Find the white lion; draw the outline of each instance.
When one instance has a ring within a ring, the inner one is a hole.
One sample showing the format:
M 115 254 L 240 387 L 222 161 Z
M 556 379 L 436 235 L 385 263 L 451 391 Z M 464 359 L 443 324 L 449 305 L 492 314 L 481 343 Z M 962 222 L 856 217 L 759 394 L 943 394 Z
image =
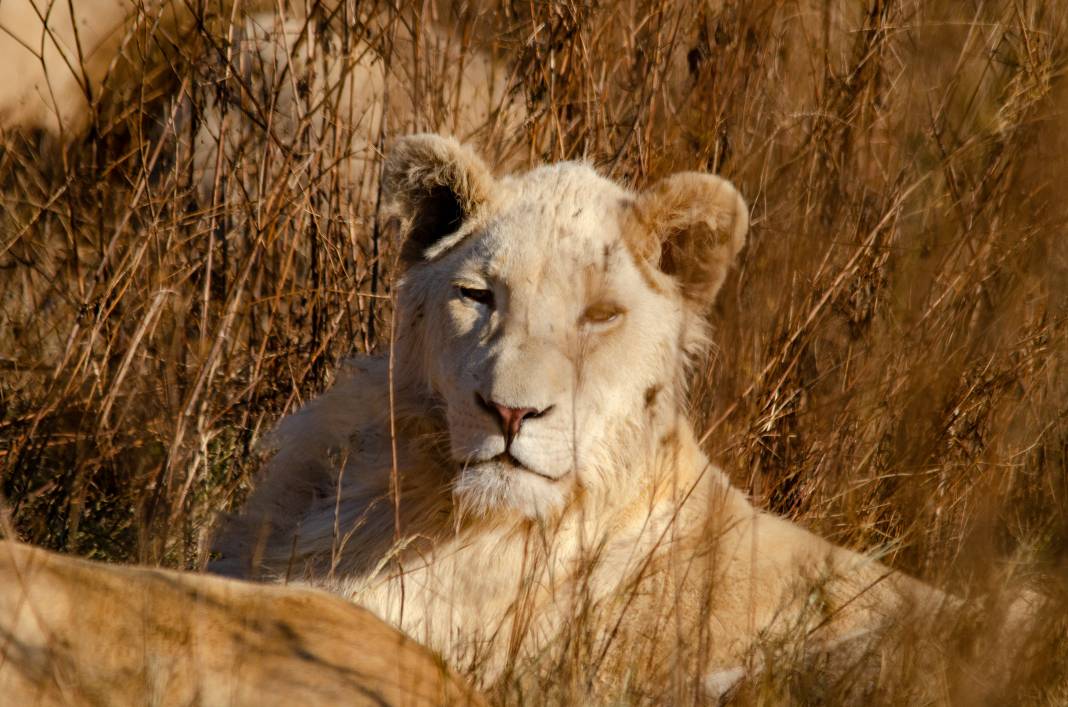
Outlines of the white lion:
M 343 162 L 334 168 L 345 185 L 360 186 L 367 166 L 376 163 L 378 136 L 416 123 L 438 125 L 490 145 L 520 126 L 526 115 L 509 97 L 504 69 L 490 56 L 469 46 L 462 50 L 447 28 L 430 23 L 420 28 L 421 43 L 389 26 L 400 19 L 381 12 L 361 15 L 355 25 L 370 37 L 389 37 L 388 45 L 382 41 L 356 41 L 349 51 L 323 51 L 323 46 L 335 42 L 336 25 L 319 28 L 318 19 L 308 16 L 302 3 L 285 13 L 275 0 L 223 1 L 213 10 L 231 21 L 223 28 L 228 61 L 212 79 L 233 94 L 234 107 L 218 100 L 214 90 L 206 90 L 198 101 L 190 101 L 188 86 L 178 91 L 175 134 L 186 135 L 192 103 L 199 102 L 197 128 L 189 148 L 203 192 L 210 196 L 220 155 L 228 168 L 244 152 L 266 160 L 265 151 L 291 148 L 300 138 L 323 144 L 340 128 L 350 143 Z M 139 85 L 152 94 L 157 64 L 167 64 L 145 47 L 181 45 L 200 33 L 212 34 L 198 26 L 198 13 L 192 6 L 170 0 L 97 0 L 71 3 L 54 0 L 3 0 L 0 4 L 0 64 L 9 70 L 0 87 L 0 130 L 37 129 L 67 141 L 82 136 L 93 119 L 94 111 L 116 99 L 109 94 Z M 415 79 L 435 81 L 439 89 L 430 102 L 412 83 Z M 337 4 L 331 1 L 319 5 L 326 17 Z M 202 61 L 201 71 L 217 60 L 211 54 Z M 421 56 L 421 76 L 412 63 L 412 56 Z
M 497 179 L 476 155 L 452 139 L 422 134 L 399 141 L 386 162 L 383 185 L 404 225 L 392 353 L 354 360 L 335 387 L 280 423 L 271 443 L 277 450 L 245 510 L 222 534 L 216 571 L 237 575 L 300 578 L 364 605 L 438 651 L 454 666 L 478 665 L 487 683 L 508 667 L 563 652 L 580 622 L 601 627 L 602 660 L 633 672 L 640 661 L 654 672 L 690 660 L 715 691 L 731 686 L 756 642 L 801 635 L 810 645 L 829 646 L 873 631 L 888 615 L 918 602 L 929 606 L 942 595 L 862 555 L 835 546 L 789 522 L 757 510 L 703 454 L 684 412 L 687 365 L 710 340 L 704 315 L 746 238 L 748 210 L 733 186 L 717 176 L 679 173 L 636 195 L 580 163 L 557 164 Z M 631 654 L 628 635 L 655 647 L 651 661 Z

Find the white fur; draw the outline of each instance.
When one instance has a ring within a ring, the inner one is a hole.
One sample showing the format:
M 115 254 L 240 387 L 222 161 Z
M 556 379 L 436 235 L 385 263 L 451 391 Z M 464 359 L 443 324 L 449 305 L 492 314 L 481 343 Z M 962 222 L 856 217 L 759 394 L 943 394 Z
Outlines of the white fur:
M 789 522 L 760 513 L 703 455 L 682 412 L 687 360 L 707 338 L 701 312 L 715 294 L 746 234 L 745 204 L 726 181 L 707 175 L 681 174 L 636 195 L 580 164 L 559 164 L 496 180 L 474 154 L 449 139 L 419 135 L 400 142 L 386 166 L 385 184 L 398 203 L 396 213 L 423 249 L 408 257 L 398 290 L 395 344 L 390 357 L 357 359 L 340 384 L 280 424 L 272 445 L 278 449 L 244 514 L 222 536 L 220 571 L 298 577 L 361 603 L 441 652 L 457 668 L 476 664 L 487 681 L 516 661 L 547 660 L 586 621 L 623 670 L 637 663 L 625 646 L 654 644 L 660 669 L 692 659 L 698 671 L 739 666 L 758 639 L 789 634 L 823 640 L 875 625 L 906 596 L 929 596 L 926 590 L 869 559 L 826 543 Z M 497 457 L 506 445 L 498 422 L 476 400 L 476 394 L 509 406 L 551 410 L 523 424 L 511 447 L 518 467 Z M 462 209 L 460 227 L 420 229 L 441 202 Z M 619 315 L 611 321 L 590 322 L 583 316 L 604 305 Z M 492 305 L 470 299 L 460 288 L 492 290 Z M 700 262 L 659 261 L 668 246 Z M 707 634 L 712 640 L 699 652 L 696 637 Z M 391 494 L 394 473 L 399 483 L 399 502 Z

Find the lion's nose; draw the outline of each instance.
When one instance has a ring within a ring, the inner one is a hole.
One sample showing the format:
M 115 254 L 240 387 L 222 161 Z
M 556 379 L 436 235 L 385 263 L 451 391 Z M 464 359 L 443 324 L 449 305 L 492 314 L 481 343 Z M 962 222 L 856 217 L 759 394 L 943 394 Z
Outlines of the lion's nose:
M 495 401 L 485 399 L 481 394 L 476 394 L 479 404 L 497 420 L 506 439 L 506 445 L 510 446 L 512 441 L 519 433 L 523 420 L 539 417 L 548 413 L 552 406 L 540 410 L 530 407 L 513 407 L 501 404 Z

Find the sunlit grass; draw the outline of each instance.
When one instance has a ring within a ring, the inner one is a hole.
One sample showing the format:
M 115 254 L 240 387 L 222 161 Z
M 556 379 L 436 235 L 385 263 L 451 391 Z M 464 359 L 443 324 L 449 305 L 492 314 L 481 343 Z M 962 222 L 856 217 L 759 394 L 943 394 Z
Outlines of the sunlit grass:
M 708 452 L 757 502 L 847 546 L 882 552 L 893 566 L 971 598 L 1011 582 L 1034 585 L 1063 609 L 1068 509 L 1068 260 L 1065 247 L 1067 3 L 1056 1 L 699 2 L 423 4 L 403 8 L 310 1 L 246 19 L 219 1 L 182 3 L 160 23 L 150 6 L 130 25 L 123 54 L 104 71 L 81 135 L 6 131 L 0 151 L 0 489 L 20 539 L 100 559 L 202 567 L 213 518 L 242 501 L 257 465 L 254 444 L 277 418 L 328 385 L 340 358 L 387 344 L 393 246 L 375 227 L 379 154 L 390 136 L 425 129 L 459 133 L 508 170 L 560 159 L 583 159 L 635 186 L 683 168 L 719 172 L 736 183 L 752 207 L 751 240 L 712 313 L 715 351 L 693 376 L 692 418 Z M 1039 636 L 1037 654 L 990 694 L 1056 704 L 1068 697 L 1055 639 Z M 571 672 L 503 686 L 499 695 L 512 702 L 568 701 L 585 681 L 578 661 Z M 944 697 L 965 700 L 981 639 L 969 634 Z M 641 690 L 640 694 L 693 696 L 688 675 Z M 775 702 L 781 684 L 738 697 Z

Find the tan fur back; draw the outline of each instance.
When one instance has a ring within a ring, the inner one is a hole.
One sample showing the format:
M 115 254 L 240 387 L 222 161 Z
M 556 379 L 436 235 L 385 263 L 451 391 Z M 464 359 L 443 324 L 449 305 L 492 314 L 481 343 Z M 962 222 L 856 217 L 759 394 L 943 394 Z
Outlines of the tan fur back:
M 186 705 L 190 704 L 279 705 L 393 704 L 398 705 L 481 705 L 483 700 L 463 685 L 429 652 L 357 607 L 314 590 L 257 585 L 165 570 L 107 566 L 69 558 L 7 542 L 0 543 L 0 701 L 12 705 Z

